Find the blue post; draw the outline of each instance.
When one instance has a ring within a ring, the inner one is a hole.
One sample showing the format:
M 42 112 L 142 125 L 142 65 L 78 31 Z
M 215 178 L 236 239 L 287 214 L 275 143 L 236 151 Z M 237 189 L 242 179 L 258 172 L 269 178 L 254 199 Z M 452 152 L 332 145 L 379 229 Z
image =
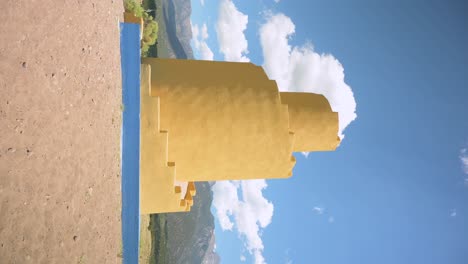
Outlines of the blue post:
M 122 122 L 121 151 L 121 183 L 122 205 L 122 230 L 123 264 L 138 264 L 139 252 L 140 219 L 139 200 L 139 187 L 140 119 L 140 66 L 141 62 L 140 53 L 140 26 L 137 24 L 125 23 L 120 23 L 121 66 L 122 74 L 122 101 L 123 105 Z

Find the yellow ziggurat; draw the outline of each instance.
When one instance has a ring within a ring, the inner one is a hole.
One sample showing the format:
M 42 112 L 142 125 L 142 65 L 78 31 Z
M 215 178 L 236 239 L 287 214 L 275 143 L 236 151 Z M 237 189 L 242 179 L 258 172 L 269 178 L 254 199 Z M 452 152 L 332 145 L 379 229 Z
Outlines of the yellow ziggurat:
M 140 160 L 140 208 L 142 214 L 189 211 L 196 193 L 194 181 L 203 181 L 289 178 L 296 161 L 292 152 L 313 151 L 333 151 L 339 145 L 338 128 L 338 114 L 332 110 L 326 98 L 319 94 L 305 93 L 279 92 L 275 81 L 269 80 L 262 68 L 249 63 L 143 58 L 141 67 Z

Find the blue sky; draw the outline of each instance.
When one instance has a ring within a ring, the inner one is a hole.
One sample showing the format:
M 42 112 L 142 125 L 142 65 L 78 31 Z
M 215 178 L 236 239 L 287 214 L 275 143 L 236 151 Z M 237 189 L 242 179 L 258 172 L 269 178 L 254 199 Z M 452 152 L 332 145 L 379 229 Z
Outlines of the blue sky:
M 347 263 L 453 263 L 468 263 L 468 130 L 468 51 L 468 5 L 462 1 L 332 1 L 264 0 L 220 0 L 192 0 L 193 46 L 197 59 L 247 61 L 263 66 L 270 78 L 278 81 L 280 89 L 323 93 L 346 121 L 340 125 L 346 135 L 336 152 L 311 153 L 307 156 L 296 152 L 297 164 L 290 179 L 247 182 L 225 182 L 214 185 L 215 200 L 212 210 L 216 218 L 216 250 L 224 263 L 318 263 L 322 264 Z M 302 69 L 302 75 L 293 69 Z

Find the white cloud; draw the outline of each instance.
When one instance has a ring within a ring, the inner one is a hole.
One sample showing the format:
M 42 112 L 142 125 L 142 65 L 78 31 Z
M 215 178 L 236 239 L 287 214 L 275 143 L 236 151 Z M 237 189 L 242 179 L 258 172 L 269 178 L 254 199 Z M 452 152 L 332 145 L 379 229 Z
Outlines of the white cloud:
M 232 181 L 218 181 L 212 186 L 213 196 L 213 206 L 215 207 L 216 211 L 217 218 L 223 230 L 232 230 L 233 224 L 229 216 L 233 215 L 236 210 L 238 206 L 239 200 L 237 192 L 239 187 Z
M 452 209 L 450 212 L 450 217 L 456 217 L 457 216 L 457 212 L 456 209 Z
M 201 28 L 196 24 L 192 26 L 192 35 L 193 47 L 198 54 L 200 54 L 200 58 L 198 59 L 205 60 L 213 60 L 213 53 L 206 42 L 207 39 L 209 38 L 208 31 L 206 24 L 204 23 Z
M 260 250 L 255 250 L 254 253 L 254 263 L 257 264 L 266 264 L 264 257 L 263 258 L 262 251 Z
M 274 0 L 275 3 L 279 3 L 281 1 L 279 0 Z
M 323 214 L 324 210 L 324 209 L 323 207 L 315 206 L 313 209 L 314 212 L 319 215 Z
M 267 14 L 266 18 L 267 22 L 260 27 L 260 42 L 262 47 L 264 60 L 263 66 L 270 79 L 276 80 L 280 91 L 285 91 L 308 92 L 322 94 L 328 99 L 333 110 L 339 113 L 339 131 L 338 135 L 342 138 L 344 137 L 343 132 L 348 125 L 356 118 L 356 103 L 351 88 L 344 82 L 344 70 L 339 61 L 329 54 L 319 54 L 315 52 L 310 44 L 292 47 L 288 42 L 295 31 L 295 26 L 289 17 L 282 14 Z
M 274 208 L 272 203 L 267 200 L 263 195 L 262 191 L 267 187 L 266 180 L 247 180 L 245 181 L 218 181 L 212 186 L 213 196 L 213 205 L 216 211 L 216 215 L 222 229 L 229 230 L 236 229 L 240 237 L 244 240 L 246 248 L 250 254 L 254 256 L 255 263 L 260 264 L 265 263 L 263 252 L 264 246 L 261 237 L 261 231 L 271 223 Z M 238 191 L 242 191 L 242 200 L 239 198 Z
M 328 219 L 329 224 L 330 223 L 334 223 L 335 221 L 334 217 L 332 216 L 331 215 Z
M 201 7 L 202 6 L 204 6 L 205 2 L 204 0 L 200 0 Z
M 218 42 L 220 51 L 224 56 L 224 61 L 243 62 L 247 62 L 250 60 L 245 56 L 248 52 L 248 47 L 247 40 L 244 34 L 245 29 L 247 28 L 248 16 L 238 10 L 232 1 L 228 0 L 221 0 L 220 5 L 219 3 L 218 19 L 216 23 L 216 29 Z
M 205 40 L 206 39 L 210 36 L 208 34 L 208 30 L 205 22 L 202 27 L 201 34 L 201 38 Z
M 240 261 L 243 262 L 247 261 L 246 260 L 246 257 L 243 255 L 240 256 Z
M 468 155 L 467 150 L 468 149 L 464 148 L 460 151 L 460 155 L 459 157 L 462 164 L 462 168 L 465 174 L 468 174 Z M 468 179 L 465 179 L 465 183 L 467 183 Z

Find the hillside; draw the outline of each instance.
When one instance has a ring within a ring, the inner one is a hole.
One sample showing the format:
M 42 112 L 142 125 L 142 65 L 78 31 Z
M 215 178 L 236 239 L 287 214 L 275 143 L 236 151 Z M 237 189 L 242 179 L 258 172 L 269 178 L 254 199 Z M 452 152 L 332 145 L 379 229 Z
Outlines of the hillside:
M 166 214 L 167 228 L 168 263 L 175 263 L 179 264 L 188 263 L 202 263 L 207 264 L 220 262 L 219 256 L 213 252 L 215 243 L 214 228 L 214 218 L 210 211 L 212 200 L 212 195 L 210 187 L 208 183 L 204 182 L 202 183 L 196 183 L 197 193 L 194 199 L 194 203 L 190 212 L 184 213 L 178 213 Z
M 156 19 L 159 25 L 159 31 L 157 45 L 157 53 L 155 49 L 150 49 L 150 57 L 172 58 L 185 59 L 193 59 L 193 52 L 190 45 L 190 41 L 192 36 L 190 20 L 191 10 L 191 5 L 190 1 L 184 0 L 153 0 L 156 7 Z M 153 2 L 145 4 L 149 7 L 153 6 Z

